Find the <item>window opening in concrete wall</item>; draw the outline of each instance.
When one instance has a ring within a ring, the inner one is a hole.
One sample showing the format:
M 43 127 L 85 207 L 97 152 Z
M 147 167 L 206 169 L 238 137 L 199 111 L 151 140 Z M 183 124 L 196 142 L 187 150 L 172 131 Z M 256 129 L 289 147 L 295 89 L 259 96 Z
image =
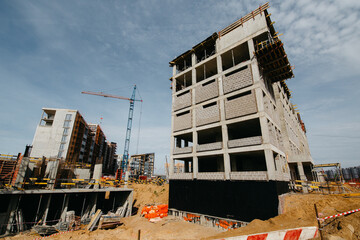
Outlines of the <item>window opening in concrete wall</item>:
M 228 101 L 230 101 L 244 96 L 252 94 L 251 93 L 251 91 L 247 91 L 242 93 L 241 93 L 227 98 Z
M 40 126 L 52 126 L 54 119 L 56 111 L 54 110 L 44 110 L 42 116 L 40 123 Z
M 221 55 L 222 61 L 222 70 L 224 71 L 241 63 L 246 61 L 250 60 L 250 58 L 248 46 L 247 42 L 244 43 L 228 51 Z
M 193 54 L 188 54 L 184 56 L 182 60 L 177 62 L 176 64 L 176 68 L 178 74 L 179 73 L 191 67 L 192 66 L 192 62 L 191 55 Z
M 312 173 L 313 164 L 310 162 L 303 162 L 302 165 L 303 165 L 304 173 L 306 177 L 307 181 L 314 181 Z
M 273 83 L 266 77 L 263 74 L 263 78 L 265 86 L 265 87 L 268 93 L 269 93 L 272 98 L 272 100 L 276 101 L 275 100 L 274 91 L 273 87 Z
M 273 39 L 270 33 L 269 32 L 265 32 L 253 38 L 253 42 L 256 50 L 257 45 L 258 45 L 263 42 L 273 42 Z
M 196 82 L 199 82 L 203 80 L 213 76 L 217 74 L 217 65 L 216 60 L 215 58 L 203 64 L 196 68 Z
M 274 163 L 275 171 L 277 171 L 277 165 L 280 163 L 276 163 L 279 161 L 279 154 L 275 152 L 273 152 L 273 157 Z
M 214 102 L 204 105 L 203 106 L 204 109 L 209 107 L 217 105 L 217 102 Z
M 181 113 L 176 114 L 177 117 L 191 113 L 190 112 L 190 110 L 186 111 L 185 111 Z
M 249 120 L 235 123 L 227 125 L 228 132 L 228 136 L 229 140 L 245 138 L 257 136 L 262 136 L 259 118 Z
M 180 159 L 175 159 L 174 162 L 174 173 L 189 173 L 193 172 L 193 159 L 191 158 L 184 158 Z
M 195 49 L 196 62 L 198 63 L 215 54 L 216 53 L 215 44 L 215 40 L 213 40 L 201 45 L 200 45 L 197 47 Z
M 222 142 L 222 134 L 221 127 L 217 127 L 213 128 L 207 129 L 200 131 L 197 132 L 198 136 L 198 144 L 207 144 L 211 143 Z
M 176 87 L 176 91 L 179 91 L 188 87 L 192 85 L 192 73 L 193 72 L 189 71 L 180 76 L 175 79 Z
M 175 139 L 175 147 L 178 148 L 190 147 L 193 146 L 192 133 L 188 133 L 186 134 L 178 135 L 174 137 Z
M 202 85 L 202 86 L 206 86 L 210 84 L 215 82 L 215 79 L 214 79 L 212 80 L 211 80 L 203 84 Z
M 201 172 L 224 172 L 224 164 L 223 155 L 216 155 L 212 156 L 208 156 L 198 157 L 198 171 Z
M 297 163 L 289 163 L 288 162 L 290 171 L 291 179 L 294 180 L 300 180 L 300 175 L 298 169 Z
M 250 152 L 238 153 L 230 154 L 230 158 L 231 170 L 233 172 L 256 171 L 267 171 L 265 156 L 264 151 L 252 151 L 254 152 Z

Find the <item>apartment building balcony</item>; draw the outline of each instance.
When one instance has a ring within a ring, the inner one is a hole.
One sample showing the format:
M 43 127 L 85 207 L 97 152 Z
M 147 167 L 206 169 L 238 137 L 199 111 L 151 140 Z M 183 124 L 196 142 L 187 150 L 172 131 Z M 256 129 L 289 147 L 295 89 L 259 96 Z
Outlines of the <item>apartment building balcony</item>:
M 226 119 L 229 119 L 243 116 L 255 113 L 257 112 L 257 108 L 256 101 L 255 92 L 256 91 L 252 90 L 246 92 L 229 97 L 225 100 L 225 111 Z
M 196 126 L 200 126 L 211 123 L 220 121 L 220 110 L 218 104 L 218 102 L 213 102 L 208 104 L 199 106 L 196 109 Z
M 193 147 L 191 146 L 187 147 L 177 148 L 174 148 L 173 153 L 174 155 L 179 154 L 181 154 L 192 153 L 193 149 Z
M 191 106 L 192 103 L 191 90 L 187 90 L 174 96 L 173 110 L 175 111 Z
M 225 94 L 244 88 L 252 85 L 253 84 L 253 80 L 250 65 L 245 65 L 247 66 L 242 67 L 231 72 L 226 74 L 225 75 L 223 79 L 223 86 L 224 92 Z
M 261 145 L 262 143 L 262 137 L 260 136 L 253 136 L 255 137 L 250 137 L 238 139 L 230 140 L 228 142 L 228 147 L 230 148 L 241 147 L 257 145 Z
M 196 86 L 195 91 L 195 100 L 196 104 L 197 104 L 216 97 L 219 95 L 218 85 L 218 81 L 217 78 L 208 81 L 200 85 Z
M 249 171 L 245 172 L 231 172 L 230 175 L 230 179 L 233 180 L 251 180 L 266 181 L 268 180 L 268 176 L 266 171 Z
M 222 149 L 222 142 L 213 142 L 215 143 L 199 144 L 198 143 L 196 150 L 198 151 L 196 152 L 210 151 L 214 150 L 218 150 Z

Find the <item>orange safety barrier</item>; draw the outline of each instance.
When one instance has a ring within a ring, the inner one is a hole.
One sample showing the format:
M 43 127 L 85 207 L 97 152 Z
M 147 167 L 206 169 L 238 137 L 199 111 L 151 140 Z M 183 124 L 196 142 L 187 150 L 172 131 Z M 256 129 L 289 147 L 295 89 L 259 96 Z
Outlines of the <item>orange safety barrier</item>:
M 168 205 L 166 204 L 162 204 L 164 205 L 150 206 L 144 206 L 141 212 L 142 215 L 144 215 L 144 217 L 150 220 L 152 218 L 160 217 L 161 218 L 168 216 Z

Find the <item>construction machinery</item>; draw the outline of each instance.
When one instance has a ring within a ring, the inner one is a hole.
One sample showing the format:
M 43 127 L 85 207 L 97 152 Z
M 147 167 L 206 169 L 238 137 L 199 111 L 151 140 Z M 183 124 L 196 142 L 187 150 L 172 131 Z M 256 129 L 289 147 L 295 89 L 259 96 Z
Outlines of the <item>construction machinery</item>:
M 143 102 L 142 101 L 142 99 L 135 99 L 136 88 L 135 84 L 133 90 L 131 97 L 132 98 L 128 98 L 120 96 L 108 94 L 106 94 L 102 92 L 98 92 L 84 91 L 80 93 L 85 94 L 87 94 L 106 97 L 111 98 L 126 100 L 128 100 L 130 103 L 128 118 L 124 148 L 123 158 L 121 162 L 120 168 L 117 170 L 116 177 L 118 179 L 120 175 L 122 179 L 123 178 L 127 168 L 129 155 L 129 149 L 131 133 L 132 124 L 134 107 L 135 105 L 135 101 Z M 119 171 L 120 169 L 120 173 L 119 175 Z

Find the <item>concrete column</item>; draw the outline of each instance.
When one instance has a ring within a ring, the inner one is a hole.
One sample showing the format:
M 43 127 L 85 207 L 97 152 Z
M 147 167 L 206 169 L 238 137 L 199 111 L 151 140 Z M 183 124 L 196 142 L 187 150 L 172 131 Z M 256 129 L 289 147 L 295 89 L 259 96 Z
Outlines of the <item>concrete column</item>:
M 189 146 L 189 142 L 186 140 L 184 140 L 184 147 L 188 147 Z
M 49 209 L 50 204 L 52 197 L 52 195 L 50 194 L 47 201 L 46 207 L 43 218 L 43 225 L 46 225 L 47 217 Z
M 66 213 L 68 209 L 69 200 L 70 196 L 66 194 L 64 194 L 64 201 L 63 199 L 64 203 L 63 201 L 62 213 L 60 218 L 62 222 L 65 221 L 66 215 Z
M 260 114 L 260 119 L 259 117 L 261 129 L 262 135 L 263 144 L 269 144 L 270 142 L 270 135 L 268 127 L 267 118 L 263 115 L 265 114 Z
M 16 195 L 12 195 L 11 198 L 10 202 L 7 209 L 7 213 L 5 217 L 6 218 L 3 222 L 8 224 L 6 227 L 6 234 L 9 234 L 12 227 L 12 225 L 16 212 L 20 196 Z
M 300 176 L 300 179 L 303 181 L 307 181 L 306 176 L 304 172 L 304 171 L 303 167 L 302 162 L 297 162 L 298 171 Z
M 223 146 L 224 152 L 224 156 L 223 154 L 224 162 L 224 166 L 225 178 L 226 180 L 230 180 L 230 174 L 231 170 L 230 161 L 230 156 L 228 152 L 228 145 L 227 147 L 228 139 L 228 134 L 227 127 L 224 123 L 221 127 L 222 129 Z
M 175 139 L 175 137 L 171 137 L 174 138 L 174 142 L 176 142 L 176 146 L 177 148 L 181 148 L 181 140 L 179 139 Z
M 24 180 L 27 168 L 28 168 L 29 162 L 30 162 L 28 157 L 22 157 L 20 165 L 16 179 L 15 183 L 15 187 L 19 187 L 19 188 L 23 185 L 19 183 L 21 182 L 24 182 Z
M 49 176 L 47 177 L 51 179 L 50 180 L 48 183 L 47 187 L 50 189 L 54 189 L 55 187 L 55 181 L 57 174 L 59 166 L 59 164 L 60 160 L 58 159 L 55 160 L 49 159 L 45 172 L 45 176 Z
M 198 158 L 199 157 L 195 156 L 193 158 L 193 178 L 196 179 L 197 179 L 198 173 Z
M 273 154 L 272 150 L 268 149 L 266 149 L 264 150 L 265 154 L 266 163 L 268 178 L 270 180 L 277 180 L 276 177 L 275 165 L 274 161 Z
M 198 136 L 196 131 L 193 131 L 193 136 L 192 134 L 193 138 L 193 178 L 197 178 L 198 174 L 198 159 L 196 155 L 198 142 Z
M 98 184 L 94 185 L 94 189 L 98 189 L 99 188 L 99 183 L 100 183 L 99 179 L 101 178 L 102 174 L 102 164 L 95 164 L 94 168 L 93 179 L 95 179 L 95 182 L 98 183 Z
M 303 181 L 307 181 L 306 175 L 305 175 L 303 167 L 302 162 L 297 162 L 298 171 L 300 176 L 300 179 Z M 302 187 L 303 193 L 308 193 L 307 185 L 306 183 L 302 183 Z
M 254 43 L 253 44 L 253 39 L 249 39 L 247 43 L 248 43 L 249 53 L 250 58 L 251 62 L 251 67 L 254 83 L 259 82 L 260 80 L 260 74 L 257 60 L 254 54 L 255 50 Z
M 170 180 L 173 175 L 174 173 L 174 159 L 172 155 L 173 154 L 171 154 L 169 162 L 169 178 Z

